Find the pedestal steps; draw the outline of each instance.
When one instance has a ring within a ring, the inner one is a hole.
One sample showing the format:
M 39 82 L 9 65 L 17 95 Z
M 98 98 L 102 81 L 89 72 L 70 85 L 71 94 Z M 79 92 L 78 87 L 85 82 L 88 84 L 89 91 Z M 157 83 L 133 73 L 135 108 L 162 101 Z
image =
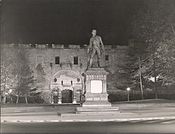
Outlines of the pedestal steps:
M 86 106 L 88 107 L 78 107 L 77 109 L 77 113 L 90 112 L 96 112 L 94 113 L 101 112 L 118 112 L 119 110 L 119 108 L 117 107 L 109 107 L 103 106 L 105 107 L 101 106 L 100 107 L 98 106 L 94 107 L 90 107 Z
M 84 105 L 81 107 L 77 107 L 76 112 L 76 114 L 83 115 L 99 115 L 97 116 L 102 115 L 108 115 L 117 114 L 121 111 L 119 111 L 119 107 L 112 107 L 111 104 L 108 103 L 99 105 L 100 104 L 93 103 L 90 105 Z
M 88 106 L 93 107 L 99 106 L 98 107 L 102 106 L 105 107 L 103 106 L 107 107 L 111 107 L 111 103 L 107 102 L 109 101 L 107 100 L 103 101 L 85 101 L 82 106 L 85 107 L 87 106 L 88 108 Z

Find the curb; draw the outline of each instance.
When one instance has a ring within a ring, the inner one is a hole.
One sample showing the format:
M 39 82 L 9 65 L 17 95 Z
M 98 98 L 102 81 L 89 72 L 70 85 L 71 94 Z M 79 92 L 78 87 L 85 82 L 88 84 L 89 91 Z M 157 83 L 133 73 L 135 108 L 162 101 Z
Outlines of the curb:
M 172 117 L 152 117 L 136 118 L 131 118 L 127 119 L 129 118 L 113 119 L 74 119 L 76 120 L 67 119 L 63 120 L 65 119 L 59 120 L 1 120 L 1 123 L 45 123 L 49 122 L 47 123 L 52 122 L 121 122 L 136 121 L 141 121 L 154 120 L 158 120 L 171 119 L 175 119 L 175 116 L 170 116 Z

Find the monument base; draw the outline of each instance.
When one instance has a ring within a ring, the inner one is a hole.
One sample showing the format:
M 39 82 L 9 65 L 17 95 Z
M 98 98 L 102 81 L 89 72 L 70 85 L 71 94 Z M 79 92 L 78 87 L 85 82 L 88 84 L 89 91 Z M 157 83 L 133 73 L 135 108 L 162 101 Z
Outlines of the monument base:
M 86 71 L 86 95 L 85 93 L 86 98 L 84 103 L 83 103 L 82 107 L 78 107 L 76 112 L 79 113 L 93 114 L 100 113 L 117 113 L 119 112 L 119 108 L 117 107 L 113 107 L 112 108 L 111 103 L 108 102 L 108 95 L 106 89 L 106 76 L 108 73 L 103 69 L 105 68 L 90 68 L 90 69 Z
M 99 98 L 98 102 L 97 100 L 93 101 L 95 100 L 88 100 L 83 103 L 82 107 L 77 107 L 76 109 L 76 113 L 81 114 L 95 114 L 99 113 L 97 114 L 104 113 L 113 113 L 111 114 L 116 113 L 120 112 L 119 111 L 119 107 L 112 107 L 111 103 L 108 102 L 108 100 L 100 100 Z M 102 95 L 98 95 L 99 97 L 100 99 L 101 97 L 99 96 L 105 96 L 101 94 Z
M 97 106 L 95 105 L 102 106 L 111 106 L 111 105 L 108 101 L 108 94 L 106 93 L 86 93 L 86 100 L 83 104 L 83 106 Z

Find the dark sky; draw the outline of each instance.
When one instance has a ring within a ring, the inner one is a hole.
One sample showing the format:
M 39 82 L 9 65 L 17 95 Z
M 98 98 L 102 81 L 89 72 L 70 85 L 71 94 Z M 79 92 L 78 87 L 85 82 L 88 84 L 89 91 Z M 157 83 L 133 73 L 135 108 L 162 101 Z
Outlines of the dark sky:
M 49 43 L 72 44 L 87 44 L 91 35 L 91 29 L 95 28 L 102 37 L 105 44 L 125 44 L 128 42 L 129 36 L 128 28 L 133 14 L 137 12 L 139 8 L 142 8 L 143 4 L 143 0 L 4 0 L 1 7 L 2 11 L 2 41 L 5 43 Z

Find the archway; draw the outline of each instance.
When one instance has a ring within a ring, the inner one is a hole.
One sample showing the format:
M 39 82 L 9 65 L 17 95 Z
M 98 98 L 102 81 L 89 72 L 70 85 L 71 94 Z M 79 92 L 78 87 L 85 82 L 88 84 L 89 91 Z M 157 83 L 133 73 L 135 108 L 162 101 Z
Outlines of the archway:
M 73 91 L 69 89 L 66 89 L 61 91 L 62 97 L 62 103 L 72 103 L 73 101 Z
M 53 103 L 58 103 L 58 96 L 53 96 Z
M 79 102 L 80 100 L 77 94 L 78 94 L 77 89 L 82 90 L 83 90 L 84 84 L 84 78 L 80 73 L 80 72 L 73 70 L 60 70 L 54 74 L 51 83 L 51 88 L 54 89 L 58 89 L 58 100 L 58 104 L 65 103 L 71 103 L 76 104 L 78 100 Z M 57 101 L 53 98 L 54 103 L 56 103 Z

